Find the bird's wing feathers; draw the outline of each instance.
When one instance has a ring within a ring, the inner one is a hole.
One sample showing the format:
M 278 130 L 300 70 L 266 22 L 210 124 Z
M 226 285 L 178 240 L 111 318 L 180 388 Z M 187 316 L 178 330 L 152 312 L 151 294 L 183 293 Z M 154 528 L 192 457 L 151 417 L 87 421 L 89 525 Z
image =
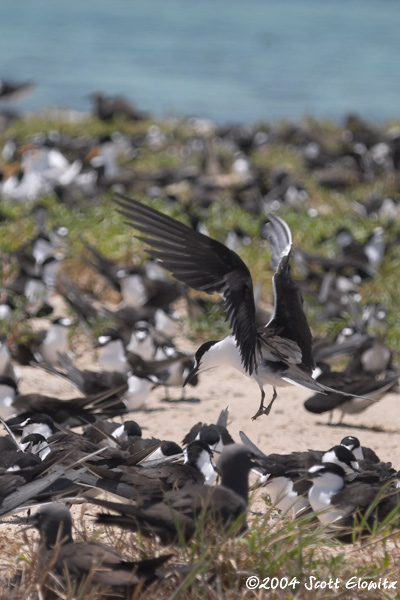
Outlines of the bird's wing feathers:
M 262 343 L 261 350 L 263 358 L 274 360 L 278 359 L 289 364 L 301 364 L 303 357 L 300 347 L 295 341 L 276 335 L 266 329 L 261 336 Z
M 153 257 L 160 260 L 163 267 L 170 271 L 176 279 L 195 289 L 209 293 L 219 292 L 223 294 L 226 311 L 235 335 L 245 369 L 251 374 L 256 366 L 257 333 L 252 279 L 248 268 L 238 255 L 221 243 L 195 231 L 183 224 L 147 206 L 127 197 L 118 195 L 119 212 L 127 219 L 127 224 L 145 235 L 136 237 L 150 246 L 148 253 Z
M 268 213 L 269 222 L 265 225 L 264 229 L 266 237 L 270 245 L 272 253 L 271 262 L 275 272 L 277 269 L 280 261 L 283 257 L 287 257 L 290 255 L 292 244 L 292 238 L 290 229 L 286 222 L 272 213 Z
M 303 308 L 303 298 L 299 287 L 291 276 L 289 262 L 292 244 L 292 240 L 289 227 L 283 220 L 270 213 L 268 217 L 270 221 L 267 227 L 267 236 L 272 252 L 272 262 L 275 272 L 273 277 L 274 293 L 274 312 L 265 329 L 284 338 L 291 340 L 297 344 L 301 351 L 303 366 L 310 372 L 314 369 L 315 365 L 312 353 L 312 336 Z

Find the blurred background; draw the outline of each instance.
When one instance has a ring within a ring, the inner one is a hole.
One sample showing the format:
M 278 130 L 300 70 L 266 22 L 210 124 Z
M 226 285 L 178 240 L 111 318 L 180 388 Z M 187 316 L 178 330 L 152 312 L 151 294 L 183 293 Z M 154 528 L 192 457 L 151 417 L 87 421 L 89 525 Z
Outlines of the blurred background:
M 221 124 L 285 118 L 299 118 L 308 115 L 324 118 L 340 119 L 351 110 L 367 118 L 382 122 L 399 116 L 400 79 L 398 73 L 400 50 L 400 7 L 397 0 L 227 0 L 192 2 L 181 0 L 148 0 L 141 2 L 130 0 L 71 0 L 64 2 L 49 0 L 3 2 L 0 23 L 0 79 L 34 82 L 35 86 L 18 106 L 25 111 L 51 106 L 89 111 L 91 107 L 90 93 L 121 94 L 155 116 L 198 116 L 211 119 Z

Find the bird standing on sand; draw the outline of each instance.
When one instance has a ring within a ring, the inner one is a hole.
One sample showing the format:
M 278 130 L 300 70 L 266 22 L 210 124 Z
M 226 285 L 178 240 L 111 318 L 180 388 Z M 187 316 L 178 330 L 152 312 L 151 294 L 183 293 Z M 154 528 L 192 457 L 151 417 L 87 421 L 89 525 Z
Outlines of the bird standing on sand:
M 289 262 L 292 246 L 291 232 L 285 221 L 273 214 L 268 214 L 269 222 L 264 229 L 272 251 L 274 298 L 274 309 L 272 317 L 264 327 L 257 328 L 252 278 L 248 268 L 239 256 L 223 244 L 151 208 L 125 196 L 118 195 L 119 212 L 127 219 L 126 223 L 143 234 L 135 236 L 149 245 L 148 253 L 154 258 L 177 279 L 195 289 L 209 293 L 222 293 L 226 312 L 234 332 L 222 340 L 205 342 L 198 350 L 195 357 L 197 362 L 185 381 L 207 369 L 224 364 L 234 367 L 257 382 L 261 391 L 260 406 L 253 419 L 263 414 L 268 414 L 277 395 L 275 387 L 293 384 L 316 391 L 330 391 L 327 387 L 314 381 L 312 374 L 315 366 L 311 348 L 312 337 L 303 308 L 302 296 L 298 286 L 291 276 Z M 264 406 L 264 384 L 273 385 L 273 396 L 269 406 Z

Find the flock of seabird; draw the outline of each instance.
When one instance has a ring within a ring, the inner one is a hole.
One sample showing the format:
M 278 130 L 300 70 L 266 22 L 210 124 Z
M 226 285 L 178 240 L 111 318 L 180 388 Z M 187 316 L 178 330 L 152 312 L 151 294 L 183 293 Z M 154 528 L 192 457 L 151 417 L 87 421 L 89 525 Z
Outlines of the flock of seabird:
M 82 237 L 87 262 L 123 299 L 113 310 L 81 292 L 62 270 L 67 228 L 47 229 L 45 208 L 36 202 L 37 235 L 9 258 L 18 266 L 18 273 L 3 282 L 0 310 L 0 320 L 10 332 L 24 319 L 51 320 L 51 324 L 25 339 L 3 336 L 0 342 L 0 415 L 5 434 L 0 438 L 0 518 L 28 509 L 33 513 L 18 520 L 40 531 L 40 560 L 45 566 L 56 547 L 57 555 L 51 566 L 58 574 L 80 579 L 96 568 L 92 583 L 127 593 L 178 570 L 168 565 L 170 554 L 143 561 L 128 561 L 113 548 L 97 541 L 74 542 L 68 503 L 79 499 L 98 507 L 97 522 L 150 536 L 167 545 L 187 543 L 199 528 L 212 523 L 228 535 L 244 534 L 250 523 L 246 518 L 251 490 L 257 488 L 287 519 L 311 514 L 342 541 L 352 541 L 354 523 L 362 523 L 360 535 L 367 535 L 392 515 L 391 525 L 398 526 L 399 472 L 350 435 L 331 449 L 268 455 L 241 432 L 240 444 L 228 432 L 228 409 L 222 411 L 215 424 L 196 423 L 181 441 L 143 437 L 140 425 L 125 416 L 145 408 L 153 387 L 196 385 L 200 372 L 226 363 L 257 383 L 262 397 L 253 420 L 269 414 L 280 386 L 298 385 L 315 393 L 304 403 L 307 410 L 318 414 L 338 409 L 343 414 L 360 412 L 397 385 L 399 372 L 383 339 L 371 333 L 371 323 L 383 318 L 384 307 L 361 304 L 355 293 L 362 281 L 376 275 L 389 243 L 380 227 L 363 243 L 356 242 L 348 229 L 337 233 L 338 252 L 334 260 L 292 248 L 292 235 L 287 222 L 274 211 L 284 203 L 299 203 L 307 192 L 279 175 L 273 188 L 263 195 L 263 222 L 260 234 L 268 241 L 272 255 L 274 307 L 267 319 L 258 306 L 249 269 L 235 250 L 246 242 L 246 234 L 238 228 L 224 245 L 201 230 L 198 219 L 188 226 L 126 195 L 115 194 L 110 210 L 118 210 L 146 248 L 151 259 L 142 267 L 115 263 Z M 101 191 L 117 184 L 127 191 L 148 179 L 121 172 L 115 164 L 117 149 L 127 151 L 127 141 L 120 135 L 102 141 L 87 169 L 80 157 L 68 161 L 57 146 L 88 156 L 87 140 L 71 140 L 54 133 L 53 137 L 24 150 L 26 161 L 19 176 L 14 165 L 0 183 L 1 197 L 12 201 L 35 200 L 51 192 L 73 208 L 85 190 L 91 200 Z M 233 332 L 222 340 L 204 342 L 193 356 L 178 349 L 173 341 L 180 321 L 173 304 L 184 296 L 191 311 L 202 311 L 202 301 L 191 299 L 188 288 L 211 294 L 218 292 Z M 348 153 L 362 176 L 371 177 L 375 169 L 397 169 L 398 147 L 394 133 L 383 141 L 357 141 Z M 18 364 L 36 366 L 71 382 L 80 393 L 66 401 L 40 393 L 20 394 Z M 337 316 L 346 309 L 352 312 L 354 321 L 333 340 L 313 340 L 303 306 L 303 294 L 316 294 L 325 311 L 321 319 Z M 246 153 L 252 145 L 266 143 L 268 133 L 260 131 L 250 137 L 231 130 L 226 137 L 242 151 L 236 160 L 236 173 L 244 174 L 241 202 L 260 207 L 253 194 L 258 183 Z M 68 333 L 74 321 L 79 322 L 98 351 L 100 370 L 78 369 L 70 352 Z M 323 158 L 324 150 L 315 140 L 308 140 L 303 151 L 311 169 L 331 161 L 332 176 L 341 156 Z M 152 189 L 166 181 L 198 180 L 197 173 L 159 173 Z M 53 316 L 52 297 L 56 289 L 75 316 Z M 202 182 L 198 185 L 199 206 L 208 206 L 214 192 Z M 331 371 L 328 361 L 339 356 L 352 357 L 343 372 Z M 19 147 L 11 140 L 3 150 L 3 157 L 11 165 Z M 162 132 L 154 129 L 147 137 L 147 144 L 162 144 Z M 93 328 L 99 318 L 113 324 L 94 337 Z M 296 262 L 304 278 L 296 282 L 291 273 L 291 261 Z M 272 399 L 265 407 L 265 386 L 272 386 Z M 321 184 L 339 188 L 339 181 L 327 178 Z M 96 95 L 98 110 L 105 109 L 102 96 Z M 210 160 L 209 144 L 202 140 L 206 159 Z M 364 128 L 365 137 L 378 133 Z

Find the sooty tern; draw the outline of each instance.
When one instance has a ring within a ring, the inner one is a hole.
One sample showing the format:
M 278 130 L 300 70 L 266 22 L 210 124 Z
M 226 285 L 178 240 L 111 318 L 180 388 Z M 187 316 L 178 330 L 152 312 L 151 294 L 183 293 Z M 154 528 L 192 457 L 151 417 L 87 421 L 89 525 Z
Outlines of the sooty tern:
M 321 465 L 314 465 L 309 471 L 309 477 L 313 483 L 308 496 L 311 505 L 321 522 L 327 525 L 334 525 L 342 528 L 344 536 L 340 538 L 344 541 L 351 538 L 351 531 L 355 523 L 360 523 L 367 534 L 377 524 L 398 514 L 399 496 L 396 488 L 390 487 L 387 481 L 385 486 L 381 483 L 371 484 L 358 481 L 346 484 L 343 470 L 339 465 L 328 463 Z M 399 524 L 398 516 L 393 522 L 397 528 Z
M 240 435 L 242 442 L 260 457 L 258 467 L 253 471 L 261 477 L 255 487 L 262 486 L 269 495 L 271 503 L 284 514 L 290 513 L 294 517 L 310 506 L 307 495 L 312 483 L 304 476 L 304 472 L 316 464 L 329 462 L 340 465 L 348 480 L 356 478 L 357 473 L 361 470 L 353 453 L 347 448 L 343 446 L 335 446 L 325 452 L 317 450 L 311 450 L 286 454 L 275 454 L 265 455 L 241 430 Z
M 372 449 L 367 447 L 361 446 L 360 440 L 353 436 L 346 436 L 341 440 L 340 444 L 348 448 L 355 455 L 357 460 L 367 460 L 371 463 L 379 463 L 380 459 Z
M 290 229 L 284 220 L 271 213 L 265 230 L 272 252 L 274 299 L 274 312 L 268 323 L 261 329 L 257 328 L 252 278 L 248 268 L 239 256 L 223 244 L 147 206 L 125 196 L 118 195 L 119 212 L 127 219 L 126 223 L 143 234 L 134 236 L 150 245 L 148 253 L 154 258 L 177 279 L 193 288 L 210 294 L 216 292 L 223 294 L 224 306 L 234 332 L 222 340 L 205 342 L 197 351 L 195 366 L 187 377 L 186 381 L 201 371 L 224 364 L 234 367 L 257 382 L 261 391 L 260 406 L 253 419 L 263 414 L 268 414 L 277 395 L 275 387 L 293 384 L 319 392 L 330 391 L 327 387 L 316 382 L 311 376 L 315 366 L 311 348 L 312 337 L 303 308 L 303 302 L 300 290 L 290 273 L 289 261 L 292 247 L 292 239 Z M 273 385 L 273 397 L 268 407 L 264 407 L 264 384 Z
M 189 445 L 185 452 L 185 458 L 184 463 L 160 461 L 150 461 L 142 460 L 140 465 L 120 465 L 116 468 L 112 469 L 92 464 L 90 466 L 91 474 L 85 474 L 81 477 L 80 481 L 86 484 L 124 498 L 153 504 L 164 500 L 164 493 L 171 491 L 182 490 L 189 486 L 206 484 L 210 486 L 214 483 L 215 471 L 210 450 L 206 444 L 196 441 Z
M 235 443 L 227 428 L 227 424 L 229 411 L 229 403 L 226 408 L 222 410 L 215 424 L 208 425 L 201 422 L 196 423 L 185 436 L 182 441 L 185 446 L 196 440 L 206 443 L 210 449 L 216 453 L 217 455 L 221 453 L 226 445 Z M 218 455 L 215 460 L 218 464 Z

